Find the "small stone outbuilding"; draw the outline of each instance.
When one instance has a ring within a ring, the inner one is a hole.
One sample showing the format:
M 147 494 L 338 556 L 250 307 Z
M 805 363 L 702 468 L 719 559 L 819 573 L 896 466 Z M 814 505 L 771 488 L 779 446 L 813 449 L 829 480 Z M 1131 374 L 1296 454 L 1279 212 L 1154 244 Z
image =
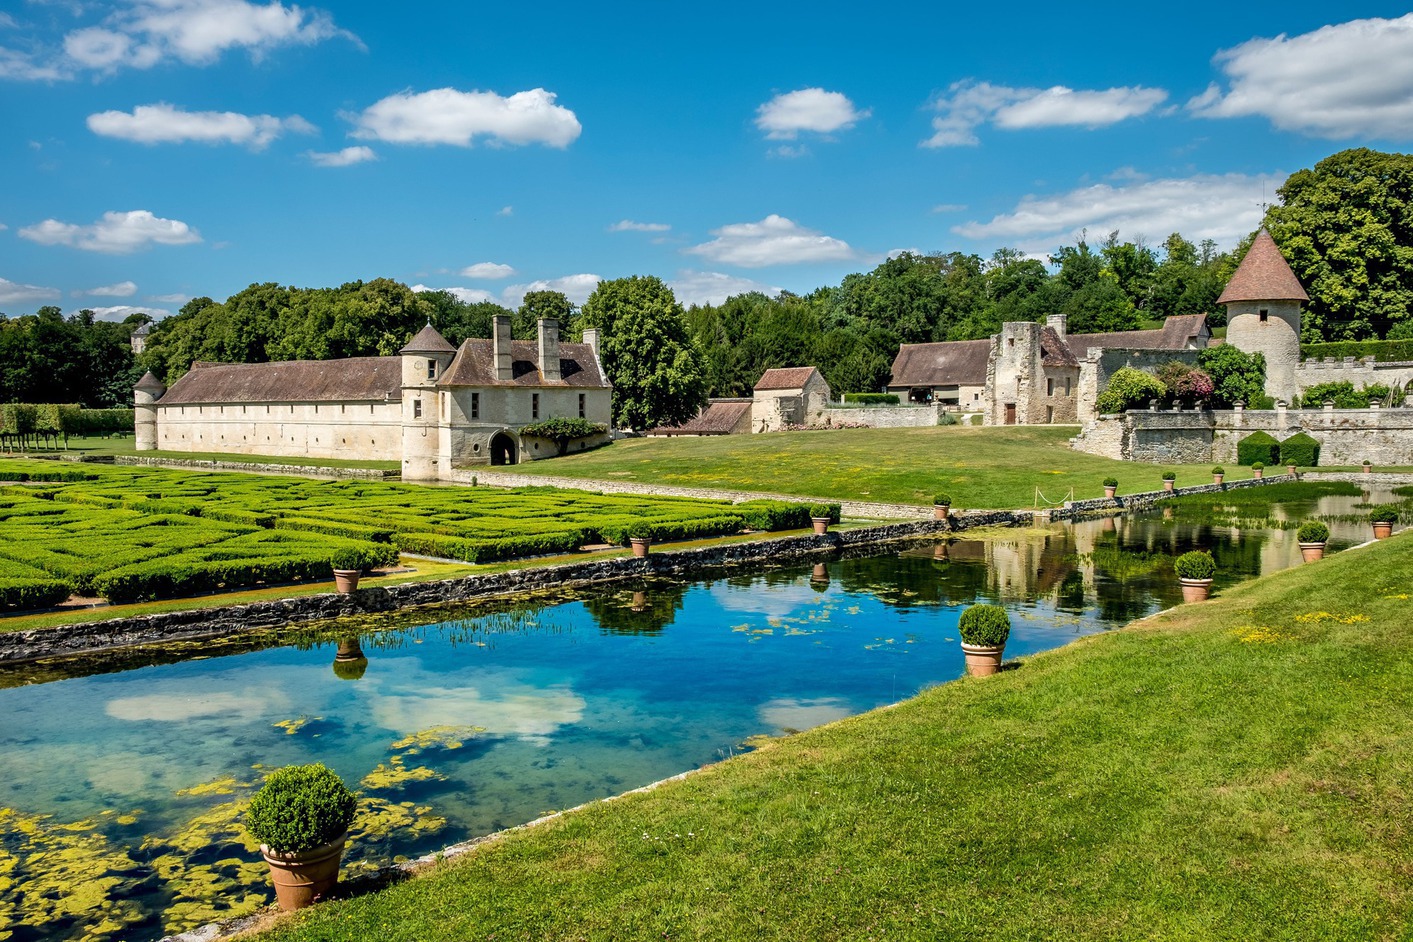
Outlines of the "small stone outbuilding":
M 829 404 L 831 393 L 829 385 L 817 368 L 812 367 L 767 369 L 755 385 L 751 415 L 752 426 L 755 432 L 778 431 L 788 426 L 818 424 Z

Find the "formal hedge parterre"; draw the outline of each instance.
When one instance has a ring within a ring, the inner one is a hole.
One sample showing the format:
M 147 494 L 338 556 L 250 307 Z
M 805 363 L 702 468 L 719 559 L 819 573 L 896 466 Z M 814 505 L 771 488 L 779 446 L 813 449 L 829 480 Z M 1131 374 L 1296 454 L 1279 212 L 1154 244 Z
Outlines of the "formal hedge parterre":
M 0 460 L 0 483 L 0 497 L 0 610 L 20 610 L 53 604 L 70 591 L 123 603 L 258 585 L 329 578 L 331 553 L 352 547 L 364 555 L 366 569 L 394 563 L 400 552 L 475 563 L 571 551 L 596 543 L 628 544 L 627 531 L 638 523 L 650 526 L 656 540 L 700 539 L 750 530 L 798 529 L 809 526 L 809 507 L 785 501 L 761 500 L 734 505 L 727 501 L 595 493 L 540 487 L 514 489 L 442 488 L 365 481 L 325 481 L 250 475 L 99 466 L 60 468 L 50 461 Z

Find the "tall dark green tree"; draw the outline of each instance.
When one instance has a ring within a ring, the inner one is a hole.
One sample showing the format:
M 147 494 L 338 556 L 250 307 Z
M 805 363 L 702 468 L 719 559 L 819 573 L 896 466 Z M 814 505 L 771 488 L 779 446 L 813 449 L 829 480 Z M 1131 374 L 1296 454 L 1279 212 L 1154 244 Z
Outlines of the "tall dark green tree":
M 617 425 L 638 430 L 682 422 L 692 417 L 707 401 L 707 384 L 701 357 L 687 331 L 683 310 L 670 289 L 655 276 L 635 276 L 600 282 L 582 307 L 581 326 L 601 329 L 601 357 L 613 389 L 614 418 Z

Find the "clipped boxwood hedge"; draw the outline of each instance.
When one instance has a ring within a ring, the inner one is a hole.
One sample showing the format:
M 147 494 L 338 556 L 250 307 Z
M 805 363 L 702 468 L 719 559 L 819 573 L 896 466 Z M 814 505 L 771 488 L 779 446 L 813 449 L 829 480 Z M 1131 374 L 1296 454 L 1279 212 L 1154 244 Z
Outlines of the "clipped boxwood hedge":
M 1280 443 L 1275 437 L 1264 431 L 1257 431 L 1240 440 L 1237 447 L 1238 465 L 1250 466 L 1257 462 L 1275 465 L 1281 458 Z
M 1292 464 L 1301 467 L 1317 467 L 1321 448 L 1320 442 L 1303 432 L 1293 435 L 1281 442 L 1280 451 L 1280 463 L 1288 465 Z

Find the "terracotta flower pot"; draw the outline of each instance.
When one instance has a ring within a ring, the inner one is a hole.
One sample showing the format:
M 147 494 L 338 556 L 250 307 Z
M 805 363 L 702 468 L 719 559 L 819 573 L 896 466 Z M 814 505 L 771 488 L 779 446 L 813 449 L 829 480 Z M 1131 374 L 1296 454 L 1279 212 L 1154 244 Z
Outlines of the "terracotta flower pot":
M 944 520 L 948 519 L 950 512 L 950 505 L 933 505 L 934 519 L 939 520 Z
M 1106 486 L 1104 487 L 1105 495 L 1105 499 L 1114 499 L 1116 491 L 1116 487 Z
M 339 868 L 347 836 L 345 832 L 332 842 L 305 852 L 287 854 L 274 851 L 262 844 L 260 849 L 271 870 L 271 875 L 280 908 L 287 911 L 303 908 L 328 895 L 337 884 Z
M 829 527 L 833 520 L 828 517 L 812 517 L 812 521 L 814 533 L 819 536 L 827 533 Z
M 1366 464 L 1362 466 L 1362 473 L 1367 474 L 1372 474 L 1372 468 L 1370 464 Z
M 349 594 L 356 590 L 361 576 L 361 570 L 349 570 L 333 569 L 336 590 L 340 594 Z
M 1325 542 L 1317 542 L 1313 543 L 1299 543 L 1302 556 L 1304 562 L 1313 562 L 1322 559 L 1324 554 Z
M 1373 527 L 1375 538 L 1381 540 L 1391 537 L 1393 522 L 1373 522 Z
M 1174 491 L 1175 481 L 1171 480 L 1163 480 L 1163 487 L 1164 491 L 1169 492 Z
M 994 675 L 999 671 L 1003 656 L 1004 646 L 974 646 L 963 642 L 961 646 L 964 652 L 966 666 L 968 673 L 975 677 L 981 677 Z
M 1180 578 L 1184 602 L 1198 602 L 1208 600 L 1213 579 L 1192 579 Z
M 633 556 L 636 557 L 645 557 L 649 554 L 649 550 L 652 541 L 650 539 L 636 538 L 630 538 Z
M 1263 469 L 1253 469 L 1253 479 L 1263 479 Z
M 1287 464 L 1287 471 L 1288 475 L 1292 476 L 1296 476 L 1297 472 L 1297 466 L 1293 464 Z
M 1224 474 L 1213 474 L 1213 484 L 1219 485 L 1223 483 L 1224 478 Z

